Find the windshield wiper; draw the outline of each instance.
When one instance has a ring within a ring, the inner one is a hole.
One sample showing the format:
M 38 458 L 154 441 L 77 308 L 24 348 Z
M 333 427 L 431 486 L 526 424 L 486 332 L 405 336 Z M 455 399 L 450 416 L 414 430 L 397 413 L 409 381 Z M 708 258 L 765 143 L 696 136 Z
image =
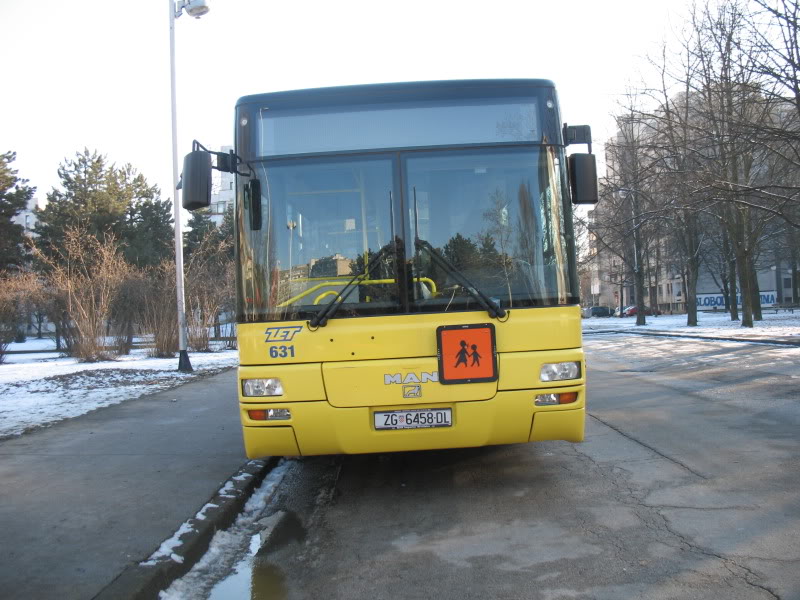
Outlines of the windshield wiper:
M 467 279 L 459 269 L 451 263 L 443 256 L 428 242 L 415 236 L 415 248 L 418 250 L 422 249 L 428 252 L 434 262 L 449 275 L 456 279 L 463 289 L 479 303 L 488 313 L 491 318 L 503 318 L 506 314 L 505 310 Z
M 380 249 L 366 264 L 364 272 L 356 275 L 352 278 L 320 312 L 310 319 L 309 324 L 311 328 L 324 327 L 328 321 L 357 286 L 357 284 L 367 278 L 369 274 L 379 261 L 396 250 L 396 245 L 394 239 Z

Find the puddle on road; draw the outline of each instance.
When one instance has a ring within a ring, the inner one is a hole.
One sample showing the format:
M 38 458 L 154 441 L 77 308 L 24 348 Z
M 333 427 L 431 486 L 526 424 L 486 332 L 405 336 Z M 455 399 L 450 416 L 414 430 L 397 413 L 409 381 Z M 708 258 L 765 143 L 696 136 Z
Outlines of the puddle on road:
M 262 540 L 260 533 L 251 537 L 248 555 L 236 564 L 231 574 L 213 587 L 208 600 L 240 600 L 248 598 L 252 600 L 285 600 L 288 596 L 285 576 L 282 570 L 268 559 L 271 554 L 293 543 L 301 543 L 305 538 L 307 533 L 298 517 L 293 512 L 287 512 L 279 521 L 266 540 Z
M 241 600 L 249 598 L 253 600 L 285 600 L 288 596 L 285 577 L 281 569 L 267 560 L 263 557 L 257 556 L 261 541 L 258 534 L 251 538 L 250 551 L 246 557 L 237 564 L 230 575 L 214 586 L 209 596 L 209 600 Z

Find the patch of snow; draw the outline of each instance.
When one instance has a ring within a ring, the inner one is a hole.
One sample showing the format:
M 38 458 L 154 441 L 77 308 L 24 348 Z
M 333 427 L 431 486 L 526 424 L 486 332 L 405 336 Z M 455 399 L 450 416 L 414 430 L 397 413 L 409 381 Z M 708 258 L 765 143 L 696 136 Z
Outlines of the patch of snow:
M 54 339 L 47 337 L 40 339 L 28 337 L 25 342 L 19 343 L 13 342 L 9 344 L 7 350 L 10 351 L 35 351 L 52 350 L 56 352 L 55 348 L 56 346 Z
M 219 491 L 219 496 L 227 498 L 232 498 L 236 496 L 235 492 L 235 486 L 234 482 L 229 480 Z
M 248 501 L 233 525 L 226 530 L 217 532 L 212 539 L 208 550 L 200 561 L 185 575 L 172 583 L 170 587 L 159 594 L 160 600 L 193 600 L 207 596 L 214 582 L 228 574 L 240 554 L 248 550 L 253 554 L 259 549 L 257 544 L 254 548 L 253 540 L 258 521 L 272 500 L 274 493 L 293 461 L 284 460 L 270 472 Z
M 800 362 L 800 347 L 762 343 L 754 345 L 744 338 L 733 341 L 703 341 L 691 338 L 638 336 L 627 334 L 622 331 L 611 335 L 596 334 L 584 336 L 584 347 L 587 353 L 587 362 L 590 366 L 596 361 L 614 362 L 621 370 L 656 373 L 676 368 L 689 372 L 722 369 L 757 372 L 761 376 L 776 376 L 790 379 L 797 371 L 797 366 Z
M 135 350 L 132 354 L 115 360 L 81 364 L 77 359 L 61 357 L 57 354 L 29 354 L 9 355 L 7 364 L 0 365 L 0 438 L 20 434 L 31 428 L 48 425 L 67 418 L 77 417 L 95 409 L 115 404 L 147 394 L 172 388 L 203 375 L 213 374 L 238 364 L 238 352 L 234 350 L 206 353 L 194 353 L 189 356 L 195 372 L 183 373 L 177 371 L 178 358 L 161 359 L 148 357 L 145 350 Z
M 182 524 L 178 530 L 168 539 L 164 541 L 156 551 L 152 554 L 148 560 L 140 564 L 147 566 L 152 566 L 158 563 L 160 560 L 169 559 L 179 563 L 183 563 L 183 558 L 173 552 L 181 545 L 180 538 L 185 534 L 196 530 L 187 522 Z
M 636 317 L 582 318 L 583 332 L 630 330 L 667 332 L 710 337 L 725 337 L 745 340 L 759 338 L 780 338 L 800 341 L 800 310 L 793 313 L 782 311 L 777 313 L 764 309 L 763 320 L 754 322 L 754 328 L 741 327 L 741 321 L 731 321 L 729 314 L 722 312 L 698 312 L 698 326 L 687 326 L 687 315 L 646 316 L 646 326 L 636 326 Z
M 215 508 L 219 508 L 219 505 L 209 502 L 195 515 L 195 519 L 200 520 L 206 520 L 207 517 L 205 513 L 207 509 Z M 236 477 L 233 478 L 236 479 Z

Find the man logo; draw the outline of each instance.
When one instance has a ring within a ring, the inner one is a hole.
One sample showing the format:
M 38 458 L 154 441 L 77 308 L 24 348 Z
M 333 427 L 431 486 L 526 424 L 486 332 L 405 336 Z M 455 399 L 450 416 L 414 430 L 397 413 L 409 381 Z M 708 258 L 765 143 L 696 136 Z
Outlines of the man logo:
M 286 327 L 271 327 L 266 329 L 265 334 L 266 336 L 265 343 L 278 342 L 287 342 L 292 341 L 296 334 L 304 328 L 301 326 L 290 326 Z
M 421 398 L 422 394 L 421 385 L 403 385 L 403 398 Z
M 404 376 L 400 373 L 392 374 L 384 374 L 384 385 L 399 384 L 414 384 L 439 381 L 439 375 L 437 371 L 431 372 L 409 373 Z

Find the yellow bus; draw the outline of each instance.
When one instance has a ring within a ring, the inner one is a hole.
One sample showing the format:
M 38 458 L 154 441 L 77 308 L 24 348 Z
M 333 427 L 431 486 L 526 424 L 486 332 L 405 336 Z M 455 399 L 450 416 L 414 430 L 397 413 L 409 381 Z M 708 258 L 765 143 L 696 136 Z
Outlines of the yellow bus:
M 238 396 L 247 456 L 345 454 L 467 447 L 549 440 L 583 441 L 585 413 L 585 372 L 571 205 L 597 201 L 597 181 L 588 126 L 563 126 L 553 82 L 530 79 L 421 82 L 326 88 L 245 96 L 236 103 L 235 150 L 228 154 L 209 152 L 197 142 L 183 164 L 184 207 L 193 210 L 210 204 L 211 168 L 236 172 Z M 569 143 L 589 143 L 589 153 L 565 155 Z

